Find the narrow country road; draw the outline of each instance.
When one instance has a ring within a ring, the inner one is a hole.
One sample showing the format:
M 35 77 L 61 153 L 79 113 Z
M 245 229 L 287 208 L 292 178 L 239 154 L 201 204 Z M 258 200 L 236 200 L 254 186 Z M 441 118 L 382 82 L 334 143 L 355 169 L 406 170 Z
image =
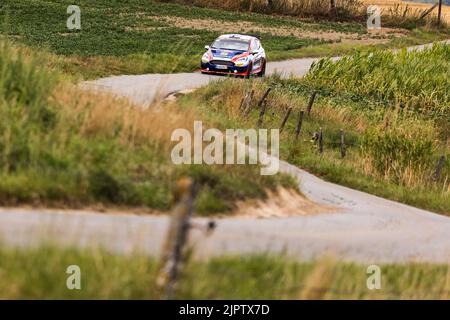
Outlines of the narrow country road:
M 291 174 L 299 179 L 299 185 L 304 194 L 313 201 L 335 207 L 336 212 L 284 218 L 257 219 L 237 217 L 218 219 L 217 228 L 208 238 L 199 230 L 192 230 L 191 239 L 195 247 L 195 253 L 198 258 L 203 258 L 228 254 L 240 254 L 260 253 L 283 254 L 301 260 L 317 258 L 327 254 L 339 259 L 369 263 L 420 261 L 446 263 L 450 262 L 450 218 L 442 216 L 384 199 L 324 181 L 306 172 L 282 161 L 281 171 Z M 139 249 L 152 256 L 159 254 L 168 225 L 168 217 L 162 216 L 109 214 L 92 212 L 10 209 L 0 209 L 0 242 L 16 246 L 32 246 L 46 240 L 55 242 L 61 245 L 90 246 L 100 246 L 117 253 L 129 253 Z M 203 218 L 196 218 L 195 222 L 200 224 L 208 222 Z
M 192 73 L 154 74 L 114 76 L 93 81 L 85 82 L 83 85 L 88 88 L 110 91 L 118 95 L 129 97 L 135 103 L 141 105 L 149 105 L 156 99 L 160 99 L 165 97 L 171 93 L 184 90 L 195 89 L 202 87 L 213 81 L 223 79 L 224 77 L 212 75 L 204 75 L 198 72 Z M 268 63 L 266 72 L 270 75 L 277 71 L 283 76 L 304 76 L 308 71 L 313 62 L 319 59 L 307 58 L 305 59 L 299 59 Z
M 197 71 L 193 73 L 159 74 L 129 75 L 116 76 L 85 82 L 83 86 L 89 88 L 109 91 L 119 95 L 128 97 L 137 104 L 149 105 L 156 99 L 160 99 L 165 97 L 171 93 L 186 90 L 199 88 L 206 85 L 212 81 L 216 81 L 224 77 L 209 75 L 203 75 Z M 269 75 L 275 72 L 279 73 L 283 77 L 293 76 L 300 77 L 305 75 L 309 70 L 314 61 L 318 61 L 318 58 L 304 58 L 273 62 L 268 62 L 267 67 L 267 74 Z M 421 45 L 409 48 L 408 50 L 420 50 L 431 45 Z M 450 40 L 442 42 L 450 44 Z
M 408 206 L 324 181 L 288 163 L 281 162 L 280 171 L 288 173 L 298 179 L 299 187 L 306 196 L 315 202 L 334 207 L 336 211 L 320 214 L 283 218 L 258 219 L 234 217 L 219 219 L 217 228 L 209 238 L 196 229 L 192 233 L 191 241 L 195 247 L 195 255 L 200 258 L 230 254 L 264 253 L 285 254 L 298 259 L 312 259 L 328 254 L 344 260 L 372 263 L 418 261 L 450 263 L 450 218 Z M 16 246 L 36 246 L 44 239 L 63 245 L 75 245 L 81 247 L 99 245 L 113 252 L 129 253 L 137 249 L 151 255 L 158 255 L 168 226 L 168 216 L 109 214 L 91 212 L 14 209 L 0 209 L 0 243 Z M 187 74 L 126 76 L 112 77 L 83 84 L 106 89 L 140 103 L 148 104 L 154 99 L 175 91 L 197 88 L 217 78 L 196 73 Z M 300 59 L 268 64 L 268 73 L 277 70 L 285 75 L 293 74 L 299 76 L 306 74 L 314 59 Z M 205 219 L 196 217 L 195 222 L 206 223 Z

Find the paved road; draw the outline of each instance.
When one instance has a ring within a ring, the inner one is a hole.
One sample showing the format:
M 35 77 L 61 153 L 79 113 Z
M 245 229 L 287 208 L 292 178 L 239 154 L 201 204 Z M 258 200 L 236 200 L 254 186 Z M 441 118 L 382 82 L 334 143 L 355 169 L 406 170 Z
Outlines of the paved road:
M 155 99 L 165 98 L 168 94 L 184 90 L 195 89 L 204 86 L 213 81 L 216 81 L 225 78 L 221 76 L 204 75 L 199 72 L 193 73 L 155 74 L 114 76 L 93 81 L 85 82 L 83 85 L 91 88 L 110 91 L 116 94 L 126 96 L 136 103 L 139 104 L 149 105 Z M 267 74 L 279 73 L 285 77 L 290 75 L 297 76 L 302 76 L 307 73 L 312 63 L 318 59 L 308 58 L 306 59 L 299 59 L 268 63 L 267 70 Z
M 450 218 L 438 215 L 324 181 L 287 163 L 281 162 L 281 170 L 291 174 L 299 179 L 300 187 L 311 200 L 337 208 L 336 212 L 305 216 L 267 219 L 229 218 L 218 220 L 218 227 L 211 236 L 207 237 L 199 230 L 194 230 L 191 236 L 197 257 L 202 258 L 227 254 L 265 253 L 285 254 L 303 261 L 329 254 L 341 259 L 366 263 L 420 261 L 450 263 Z M 52 239 L 62 245 L 91 246 L 99 245 L 113 252 L 122 253 L 129 253 L 137 249 L 142 250 L 150 255 L 158 255 L 168 224 L 168 218 L 163 216 L 113 215 L 91 212 L 8 209 L 0 209 L 0 242 L 18 246 L 31 246 L 39 244 L 43 240 Z M 200 224 L 206 223 L 206 219 L 198 218 L 194 220 Z
M 229 254 L 263 253 L 284 254 L 300 259 L 311 259 L 328 253 L 342 259 L 369 263 L 419 261 L 450 263 L 450 218 L 387 200 L 327 182 L 282 161 L 280 170 L 297 177 L 301 191 L 313 201 L 335 207 L 335 212 L 307 216 L 267 219 L 231 218 L 218 220 L 218 229 L 207 239 L 200 231 L 193 231 L 192 238 L 198 258 Z M 38 245 L 42 240 L 51 239 L 62 245 L 90 246 L 99 245 L 117 253 L 129 253 L 136 249 L 142 250 L 151 255 L 158 255 L 168 223 L 168 218 L 163 216 L 111 215 L 92 212 L 61 212 L 46 210 L 0 209 L 0 242 L 20 246 Z M 172 91 L 199 87 L 215 78 L 194 73 L 189 74 L 126 76 L 102 79 L 95 82 L 96 86 L 109 86 L 108 89 L 139 102 L 149 103 L 157 92 L 163 96 Z M 302 59 L 285 62 L 272 63 L 268 67 L 269 73 L 277 69 L 284 73 L 305 74 L 314 59 Z M 205 219 L 197 218 L 196 222 L 205 223 Z M 162 89 L 158 91 L 156 87 L 164 82 Z
M 223 78 L 219 76 L 203 75 L 198 72 L 193 73 L 159 74 L 131 75 L 115 76 L 92 81 L 85 82 L 83 86 L 97 89 L 110 91 L 119 95 L 128 97 L 137 104 L 149 105 L 152 101 L 166 97 L 170 93 L 191 89 L 195 89 L 206 85 L 212 81 L 216 81 Z M 275 72 L 279 73 L 283 78 L 292 75 L 297 77 L 306 75 L 313 62 L 319 60 L 315 58 L 305 58 L 303 59 L 296 59 L 274 62 L 269 62 L 267 66 L 267 74 L 269 75 Z M 421 46 L 412 47 L 408 50 L 420 50 L 431 45 L 419 45 Z M 450 44 L 450 40 L 445 41 Z

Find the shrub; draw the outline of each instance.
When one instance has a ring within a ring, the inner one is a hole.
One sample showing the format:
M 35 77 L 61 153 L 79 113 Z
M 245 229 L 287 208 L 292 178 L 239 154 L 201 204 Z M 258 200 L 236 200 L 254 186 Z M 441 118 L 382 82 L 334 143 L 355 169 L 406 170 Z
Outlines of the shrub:
M 369 171 L 382 176 L 397 183 L 412 185 L 416 184 L 422 181 L 423 175 L 427 175 L 427 170 L 430 166 L 432 156 L 436 146 L 432 134 L 429 132 L 418 130 L 413 130 L 407 127 L 394 127 L 387 129 L 380 127 L 375 127 L 367 130 L 362 138 L 361 145 L 362 152 L 369 165 Z

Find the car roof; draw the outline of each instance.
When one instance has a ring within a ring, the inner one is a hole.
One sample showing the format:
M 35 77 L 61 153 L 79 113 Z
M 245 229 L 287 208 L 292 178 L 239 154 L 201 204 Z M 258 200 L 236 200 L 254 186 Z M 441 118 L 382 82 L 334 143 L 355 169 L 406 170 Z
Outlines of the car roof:
M 225 34 L 220 36 L 219 35 L 218 39 L 228 39 L 239 40 L 250 41 L 256 39 L 257 39 L 257 37 L 249 35 L 237 34 Z

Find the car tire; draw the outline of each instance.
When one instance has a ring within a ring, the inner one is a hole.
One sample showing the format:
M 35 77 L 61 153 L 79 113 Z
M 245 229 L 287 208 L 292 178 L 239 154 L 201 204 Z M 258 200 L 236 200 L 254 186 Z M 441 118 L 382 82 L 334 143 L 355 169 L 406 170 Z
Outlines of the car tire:
M 258 77 L 264 77 L 266 73 L 266 61 L 264 60 L 262 68 L 260 72 L 258 73 Z
M 247 75 L 244 77 L 247 79 L 249 79 L 251 76 L 252 75 L 251 72 L 253 68 L 253 63 L 250 63 L 248 67 Z

